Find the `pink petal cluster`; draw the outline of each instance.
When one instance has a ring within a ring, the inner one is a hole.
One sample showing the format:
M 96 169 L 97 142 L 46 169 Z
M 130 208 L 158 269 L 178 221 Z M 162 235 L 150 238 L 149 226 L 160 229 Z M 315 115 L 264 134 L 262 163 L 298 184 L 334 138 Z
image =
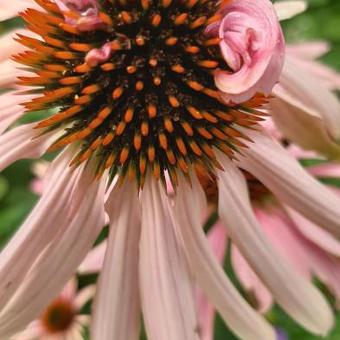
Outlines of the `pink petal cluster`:
M 260 0 L 256 1 L 250 0 L 227 1 L 221 9 L 222 20 L 210 25 L 207 30 L 207 34 L 217 36 L 221 39 L 220 46 L 223 56 L 231 71 L 221 70 L 216 71 L 215 80 L 217 86 L 222 93 L 222 97 L 226 102 L 241 103 L 251 98 L 257 93 L 261 93 L 267 95 L 271 93 L 273 86 L 277 83 L 280 76 L 283 65 L 285 48 L 284 39 L 276 13 L 270 1 L 266 0 Z
M 90 31 L 98 29 L 105 29 L 106 25 L 99 17 L 99 5 L 97 0 L 55 0 L 60 9 L 64 14 L 67 22 L 72 25 L 76 26 L 80 31 Z M 72 14 L 77 14 L 79 18 L 75 18 L 68 15 L 68 12 L 72 12 Z
M 278 252 L 295 270 L 302 277 L 311 281 L 316 277 L 325 284 L 336 299 L 336 307 L 339 308 L 340 294 L 339 282 L 340 278 L 340 241 L 326 230 L 322 229 L 313 219 L 306 218 L 292 207 L 285 204 L 279 194 L 275 193 L 276 195 L 262 201 L 252 201 L 252 208 L 258 224 L 266 238 Z M 258 310 L 262 313 L 268 312 L 272 306 L 275 299 L 267 286 L 253 269 L 249 257 L 243 256 L 242 244 L 238 245 L 238 240 L 233 237 L 234 226 L 218 221 L 208 233 L 210 245 L 217 259 L 223 264 L 229 238 L 233 241 L 231 248 L 231 262 L 235 273 L 240 283 L 248 293 L 255 297 Z M 214 319 L 215 313 L 214 309 L 200 292 L 197 297 L 198 318 L 200 331 L 203 340 L 212 340 L 214 332 Z M 335 162 L 324 162 L 318 165 L 307 167 L 309 173 L 315 177 L 340 179 L 340 164 Z M 319 157 L 311 152 L 305 152 L 295 145 L 291 145 L 287 149 L 291 155 L 299 159 L 304 158 Z M 273 136 L 280 136 L 269 120 L 266 125 Z M 334 193 L 340 196 L 339 188 L 329 187 Z M 263 181 L 263 174 L 257 174 Z M 293 170 L 292 177 L 297 173 Z M 245 162 L 242 166 L 247 169 Z

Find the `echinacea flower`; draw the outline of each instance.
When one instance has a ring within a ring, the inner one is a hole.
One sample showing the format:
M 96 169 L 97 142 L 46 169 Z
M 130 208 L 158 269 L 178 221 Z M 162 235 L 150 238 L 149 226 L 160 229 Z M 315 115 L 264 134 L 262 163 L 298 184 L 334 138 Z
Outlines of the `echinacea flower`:
M 40 317 L 29 324 L 26 329 L 13 337 L 12 340 L 82 340 L 85 328 L 89 326 L 90 320 L 90 316 L 85 314 L 81 314 L 81 310 L 93 296 L 95 291 L 92 285 L 77 291 L 77 278 L 72 278 L 63 289 L 59 296 L 50 303 L 40 316 Z
M 110 220 L 108 243 L 93 308 L 91 338 L 95 340 L 118 339 L 138 340 L 141 314 L 149 340 L 199 339 L 192 285 L 193 279 L 205 293 L 231 329 L 242 339 L 275 339 L 275 329 L 247 303 L 233 286 L 213 254 L 201 226 L 200 213 L 205 210 L 206 201 L 196 173 L 218 177 L 220 215 L 227 225 L 234 225 L 231 237 L 279 304 L 300 324 L 315 334 L 326 334 L 333 325 L 332 311 L 320 292 L 292 268 L 272 246 L 256 221 L 247 196 L 245 179 L 238 166 L 257 176 L 288 205 L 335 235 L 340 236 L 339 199 L 312 177 L 257 124 L 265 113 L 261 105 L 268 102 L 264 96 L 278 80 L 283 60 L 283 39 L 276 15 L 269 0 L 252 1 L 254 16 L 246 10 L 250 0 L 235 0 L 226 2 L 187 0 L 95 1 L 67 0 L 61 1 L 35 0 L 43 9 L 27 9 L 22 16 L 32 34 L 20 34 L 16 39 L 29 49 L 16 55 L 13 60 L 26 66 L 19 75 L 19 96 L 10 92 L 2 95 L 0 122 L 4 132 L 23 112 L 18 104 L 22 102 L 27 112 L 49 109 L 49 116 L 39 122 L 13 127 L 0 136 L 0 170 L 21 158 L 38 158 L 48 150 L 64 149 L 51 164 L 45 176 L 42 195 L 36 207 L 2 252 L 0 259 L 0 338 L 8 338 L 23 328 L 43 311 L 70 278 L 92 246 L 105 222 L 105 210 Z M 226 23 L 241 31 L 230 39 L 246 39 L 243 44 L 230 45 L 234 56 L 242 55 L 240 69 L 233 68 L 220 50 L 221 39 L 207 28 L 215 23 Z M 229 101 L 215 84 L 217 72 L 242 70 L 250 77 L 241 88 L 243 102 Z M 166 178 L 170 179 L 176 194 L 170 200 L 166 192 Z M 229 19 L 235 12 L 245 19 L 234 27 Z M 277 45 L 271 40 L 268 30 L 281 40 Z
M 339 280 L 340 276 L 340 242 L 329 233 L 300 214 L 291 207 L 289 207 L 272 194 L 257 178 L 247 173 L 246 178 L 253 211 L 263 231 L 272 244 L 296 270 L 300 275 L 311 281 L 316 278 L 326 286 L 335 298 L 335 307 L 339 308 L 340 290 Z M 230 254 L 232 267 L 239 281 L 259 311 L 264 314 L 269 311 L 274 301 L 272 294 L 251 267 L 236 245 L 232 242 Z M 340 196 L 340 189 L 331 184 L 340 180 L 340 163 L 328 162 L 314 154 L 302 150 L 296 146 L 290 145 L 288 149 L 290 154 L 294 155 L 301 161 L 314 159 L 313 163 L 306 169 L 314 176 L 328 181 L 331 190 Z M 214 326 L 215 313 L 214 309 L 202 292 L 198 290 L 197 299 L 197 305 L 200 328 L 203 340 L 213 340 Z M 229 237 L 228 230 L 229 226 L 218 220 L 208 233 L 209 242 L 216 258 L 220 263 L 224 263 L 227 250 Z M 211 201 L 209 212 L 214 212 L 217 206 L 217 187 L 215 182 L 208 179 L 201 178 L 206 189 L 207 198 Z

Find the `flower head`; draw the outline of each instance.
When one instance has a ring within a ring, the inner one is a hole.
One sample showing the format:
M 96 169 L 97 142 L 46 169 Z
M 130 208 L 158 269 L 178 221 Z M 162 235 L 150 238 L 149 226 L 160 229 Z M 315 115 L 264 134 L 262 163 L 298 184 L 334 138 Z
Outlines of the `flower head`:
M 232 238 L 275 299 L 298 323 L 316 334 L 326 334 L 333 324 L 332 312 L 320 292 L 307 280 L 298 275 L 271 244 L 261 229 L 251 208 L 247 192 L 245 171 L 255 176 L 283 201 L 334 235 L 340 236 L 339 199 L 309 175 L 281 145 L 271 139 L 258 123 L 268 113 L 263 105 L 269 101 L 255 92 L 265 92 L 279 79 L 279 67 L 275 67 L 264 91 L 264 82 L 276 54 L 280 50 L 269 37 L 269 31 L 283 43 L 275 12 L 267 0 L 246 3 L 254 9 L 253 14 L 241 7 L 241 31 L 230 38 L 240 38 L 249 49 L 242 49 L 240 64 L 256 56 L 245 69 L 251 88 L 244 102 L 229 104 L 215 80 L 218 72 L 229 71 L 219 36 L 209 36 L 209 26 L 224 20 L 228 38 L 229 11 L 233 5 L 220 7 L 216 1 L 180 0 L 143 0 L 133 3 L 129 0 L 65 1 L 35 0 L 43 9 L 27 9 L 22 15 L 33 35 L 20 34 L 17 40 L 28 49 L 17 54 L 14 59 L 35 75 L 19 74 L 19 95 L 3 93 L 5 111 L 0 111 L 3 133 L 0 137 L 0 170 L 20 158 L 38 158 L 47 151 L 63 149 L 51 163 L 44 177 L 44 189 L 38 204 L 2 252 L 0 259 L 0 301 L 0 337 L 8 338 L 39 316 L 72 276 L 92 246 L 109 216 L 109 233 L 103 266 L 93 307 L 91 334 L 92 339 L 139 339 L 141 313 L 149 340 L 199 339 L 192 287 L 192 280 L 201 288 L 236 335 L 243 339 L 275 340 L 275 329 L 249 305 L 234 287 L 213 254 L 201 225 L 201 213 L 205 211 L 206 200 L 197 176 L 215 177 L 218 188 L 218 211 Z M 21 99 L 28 114 L 39 109 L 47 116 L 39 122 L 7 129 L 24 111 L 19 104 Z M 175 191 L 169 199 L 167 177 Z M 232 1 L 236 11 L 246 1 Z M 246 21 L 252 24 L 248 31 Z
M 252 107 L 252 114 L 248 114 L 248 108 L 236 106 L 232 109 L 222 102 L 214 81 L 213 71 L 226 67 L 217 40 L 206 35 L 206 26 L 220 18 L 221 14 L 216 14 L 219 6 L 212 1 L 202 4 L 194 2 L 180 5 L 175 2 L 164 1 L 159 9 L 147 1 L 132 9 L 129 3 L 116 6 L 109 2 L 101 6 L 95 1 L 56 1 L 57 6 L 49 2 L 41 4 L 48 13 L 30 9 L 22 14 L 29 25 L 35 25 L 34 32 L 40 35 L 40 40 L 21 35 L 19 41 L 32 50 L 17 55 L 14 60 L 29 67 L 37 75 L 32 77 L 20 77 L 19 85 L 37 88 L 34 93 L 42 93 L 24 104 L 28 111 L 57 107 L 62 107 L 57 113 L 37 124 L 36 128 L 41 133 L 65 129 L 49 149 L 53 150 L 77 143 L 78 153 L 72 160 L 72 165 L 78 165 L 91 159 L 96 159 L 96 172 L 99 177 L 108 168 L 112 178 L 119 173 L 122 179 L 127 175 L 143 185 L 148 167 L 156 178 L 165 178 L 165 172 L 169 173 L 172 183 L 176 185 L 176 168 L 187 174 L 191 165 L 199 167 L 206 171 L 218 166 L 213 148 L 217 148 L 230 156 L 240 143 L 242 135 L 234 127 L 255 125 L 257 112 Z M 84 21 L 92 34 L 84 33 Z M 94 17 L 106 25 L 93 24 Z

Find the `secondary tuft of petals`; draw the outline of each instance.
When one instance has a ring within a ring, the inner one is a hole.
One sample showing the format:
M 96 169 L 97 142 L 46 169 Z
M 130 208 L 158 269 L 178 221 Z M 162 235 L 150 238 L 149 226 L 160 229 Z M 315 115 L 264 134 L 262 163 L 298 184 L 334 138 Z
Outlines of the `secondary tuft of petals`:
M 227 102 L 239 103 L 247 100 L 251 98 L 257 93 L 269 95 L 273 87 L 278 81 L 283 66 L 285 46 L 284 39 L 275 11 L 270 1 L 266 0 L 255 1 L 247 0 L 234 1 L 228 1 L 221 9 L 220 13 L 223 19 L 218 22 L 212 24 L 208 27 L 207 33 L 220 37 L 220 48 L 226 62 L 230 66 L 230 71 L 220 70 L 215 71 L 215 80 L 217 86 L 222 93 L 223 99 Z

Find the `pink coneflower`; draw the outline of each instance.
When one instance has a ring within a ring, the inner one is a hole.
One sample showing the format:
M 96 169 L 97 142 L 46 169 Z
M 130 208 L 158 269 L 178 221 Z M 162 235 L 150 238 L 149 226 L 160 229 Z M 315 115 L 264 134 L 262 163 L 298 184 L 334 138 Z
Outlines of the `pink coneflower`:
M 243 167 L 261 179 L 271 191 L 308 218 L 339 237 L 340 231 L 339 199 L 313 178 L 277 143 L 270 138 L 258 124 L 265 112 L 262 105 L 268 101 L 265 97 L 278 80 L 284 59 L 284 41 L 274 8 L 269 0 L 199 1 L 195 0 L 127 1 L 36 0 L 42 10 L 29 9 L 21 14 L 35 36 L 19 35 L 17 39 L 30 50 L 15 55 L 14 60 L 25 65 L 24 76 L 19 72 L 19 96 L 9 92 L 3 95 L 4 114 L 0 118 L 4 130 L 24 112 L 17 103 L 24 102 L 26 112 L 50 109 L 48 117 L 42 121 L 9 129 L 0 138 L 0 169 L 20 158 L 39 157 L 48 150 L 64 149 L 51 164 L 46 174 L 41 200 L 2 253 L 0 260 L 0 338 L 9 338 L 39 315 L 70 278 L 88 252 L 105 222 L 105 210 L 111 219 L 108 245 L 95 299 L 91 335 L 92 339 L 138 339 L 141 314 L 149 340 L 200 339 L 192 289 L 193 280 L 204 291 L 230 328 L 242 339 L 275 339 L 275 331 L 264 318 L 245 301 L 231 283 L 213 254 L 201 226 L 200 216 L 206 201 L 196 173 L 218 178 L 220 216 L 226 224 L 235 226 L 230 235 L 254 270 L 268 287 L 278 303 L 300 324 L 315 334 L 326 334 L 334 323 L 331 309 L 319 291 L 292 268 L 270 243 L 258 224 L 250 206 L 245 179 L 238 167 Z M 177 194 L 169 200 L 166 191 L 166 177 L 170 180 Z
M 263 184 L 250 174 L 246 173 L 247 183 L 253 210 L 260 226 L 270 242 L 295 269 L 303 277 L 311 281 L 315 277 L 325 284 L 334 297 L 338 309 L 340 296 L 340 263 L 339 259 L 340 251 L 340 242 L 329 233 L 307 219 L 292 208 L 287 206 L 271 193 Z M 268 312 L 272 306 L 274 299 L 270 291 L 254 271 L 236 245 L 232 243 L 230 253 L 232 267 L 238 279 L 258 310 L 262 313 Z M 331 182 L 340 179 L 340 163 L 328 162 L 314 154 L 303 151 L 294 145 L 290 145 L 288 150 L 292 154 L 297 156 L 300 161 L 314 159 L 315 165 L 311 165 L 306 169 L 314 176 Z M 197 304 L 202 340 L 212 340 L 214 333 L 214 323 L 215 313 L 214 309 L 202 293 L 198 290 L 197 299 Z M 207 234 L 212 249 L 219 262 L 223 263 L 226 255 L 229 237 L 228 232 L 229 226 L 218 221 Z M 214 181 L 202 178 L 210 204 L 210 211 L 214 212 L 217 207 L 217 187 Z M 340 196 L 339 188 L 330 184 L 330 189 Z
M 66 285 L 58 297 L 50 303 L 40 316 L 40 317 L 29 324 L 25 330 L 11 338 L 13 340 L 82 340 L 85 328 L 89 326 L 90 320 L 90 316 L 85 314 L 81 315 L 81 310 L 94 295 L 94 286 L 88 286 L 78 291 L 77 290 L 77 281 L 74 277 Z

